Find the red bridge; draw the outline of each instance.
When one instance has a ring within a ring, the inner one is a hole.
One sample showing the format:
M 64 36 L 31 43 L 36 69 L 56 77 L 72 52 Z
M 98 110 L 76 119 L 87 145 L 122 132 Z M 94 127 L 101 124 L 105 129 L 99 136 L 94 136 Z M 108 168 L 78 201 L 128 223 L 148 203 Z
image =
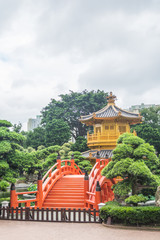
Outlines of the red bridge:
M 50 168 L 43 178 L 40 173 L 38 176 L 37 191 L 27 192 L 16 192 L 14 183 L 11 186 L 11 190 L 10 207 L 16 208 L 23 204 L 26 207 L 32 207 L 33 205 L 37 208 L 67 208 L 76 209 L 83 208 L 98 209 L 98 204 L 101 202 L 105 202 L 110 201 L 114 199 L 114 195 L 111 186 L 116 183 L 114 178 L 110 180 L 101 175 L 101 171 L 108 163 L 110 159 L 101 159 L 97 158 L 96 162 L 89 175 L 89 177 L 87 173 L 84 174 L 74 161 L 74 159 L 68 160 L 61 160 L 59 156 L 57 158 L 57 163 Z M 18 196 L 25 194 L 36 194 L 35 199 L 18 200 Z

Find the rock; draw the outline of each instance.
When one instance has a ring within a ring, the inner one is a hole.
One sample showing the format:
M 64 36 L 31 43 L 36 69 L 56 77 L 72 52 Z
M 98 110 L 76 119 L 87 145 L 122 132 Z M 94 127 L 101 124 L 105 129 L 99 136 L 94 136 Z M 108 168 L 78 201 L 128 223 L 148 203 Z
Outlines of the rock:
M 159 206 L 160 208 L 160 186 L 158 186 L 157 189 L 155 196 L 156 207 L 157 206 Z
M 35 199 L 36 197 L 37 196 L 32 194 L 32 195 L 27 194 L 23 194 L 23 196 L 26 200 L 26 198 L 31 199 Z

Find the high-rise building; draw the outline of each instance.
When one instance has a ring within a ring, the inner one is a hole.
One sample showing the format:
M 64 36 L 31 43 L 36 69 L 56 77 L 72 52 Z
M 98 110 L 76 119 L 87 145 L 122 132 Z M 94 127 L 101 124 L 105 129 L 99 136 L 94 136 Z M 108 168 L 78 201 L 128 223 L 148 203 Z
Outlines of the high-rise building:
M 36 128 L 40 125 L 41 121 L 41 116 L 39 115 L 37 115 L 35 119 L 32 118 L 28 119 L 27 127 L 27 131 L 34 131 L 32 130 Z
M 153 107 L 153 108 L 155 107 L 159 107 L 160 105 L 150 104 L 146 104 L 142 103 L 139 105 L 134 105 L 129 108 L 130 109 L 125 109 L 131 112 L 138 113 L 142 112 L 140 111 L 143 110 L 144 108 L 148 108 Z

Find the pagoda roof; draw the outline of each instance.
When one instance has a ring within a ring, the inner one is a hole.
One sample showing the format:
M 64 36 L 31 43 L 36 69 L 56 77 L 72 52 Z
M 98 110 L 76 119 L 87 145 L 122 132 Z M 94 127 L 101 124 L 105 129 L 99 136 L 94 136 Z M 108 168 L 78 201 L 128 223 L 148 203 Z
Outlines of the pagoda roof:
M 99 150 L 99 153 L 100 158 L 104 158 L 105 160 L 107 154 L 108 158 L 111 158 L 113 154 L 113 150 Z M 90 157 L 90 153 L 93 158 L 96 158 L 97 152 L 98 150 L 89 150 L 87 151 L 82 153 L 82 156 L 88 158 Z
M 112 92 L 111 94 L 108 98 L 111 96 L 112 97 L 112 101 L 108 102 L 107 106 L 106 106 L 102 109 L 96 112 L 89 114 L 90 115 L 81 116 L 80 121 L 82 122 L 86 122 L 93 119 L 103 119 L 107 120 L 108 119 L 119 118 L 119 117 L 123 118 L 127 118 L 129 120 L 139 120 L 139 121 L 141 120 L 141 116 L 139 114 L 135 113 L 129 112 L 118 107 L 114 104 Z

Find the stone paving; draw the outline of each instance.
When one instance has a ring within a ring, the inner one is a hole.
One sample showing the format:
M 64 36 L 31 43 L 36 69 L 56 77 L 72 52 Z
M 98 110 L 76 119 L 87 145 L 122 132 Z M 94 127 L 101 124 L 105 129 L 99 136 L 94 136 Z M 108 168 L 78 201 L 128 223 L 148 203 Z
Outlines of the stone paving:
M 116 240 L 160 240 L 160 232 L 133 230 L 111 229 L 104 226 L 100 224 L 80 223 L 66 223 L 34 222 L 30 222 L 10 221 L 0 220 L 0 240 L 75 240 Z

